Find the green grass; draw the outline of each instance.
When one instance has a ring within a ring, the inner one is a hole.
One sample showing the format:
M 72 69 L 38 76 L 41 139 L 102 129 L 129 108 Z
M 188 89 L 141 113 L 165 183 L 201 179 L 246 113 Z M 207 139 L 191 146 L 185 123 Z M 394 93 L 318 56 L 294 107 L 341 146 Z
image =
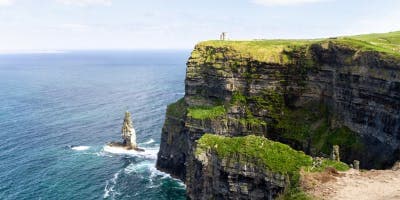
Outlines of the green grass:
M 290 187 L 292 188 L 288 188 L 282 195 L 278 196 L 277 200 L 313 200 L 313 198 L 309 195 L 307 194 L 298 187 Z
M 297 151 L 291 148 L 287 145 L 269 140 L 263 137 L 251 135 L 243 137 L 227 137 L 210 134 L 204 134 L 198 141 L 196 152 L 197 155 L 209 149 L 214 150 L 220 158 L 224 158 L 238 156 L 244 160 L 253 160 L 264 167 L 268 170 L 285 174 L 297 171 L 303 166 L 310 166 L 312 163 L 312 158 L 300 151 Z
M 354 36 L 339 38 L 342 39 L 353 40 L 349 42 L 355 44 L 358 46 L 365 49 L 370 50 L 385 52 L 392 54 L 400 54 L 400 31 L 396 31 L 398 32 L 380 33 L 371 34 L 359 35 Z
M 300 189 L 299 185 L 300 169 L 303 169 L 314 172 L 324 171 L 328 167 L 332 167 L 340 171 L 344 171 L 350 169 L 347 165 L 343 163 L 327 159 L 323 159 L 322 166 L 316 168 L 312 168 L 313 159 L 309 156 L 300 151 L 296 151 L 287 145 L 277 142 L 272 141 L 263 137 L 251 135 L 240 137 L 228 137 L 210 134 L 204 134 L 197 142 L 196 155 L 199 155 L 210 150 L 216 153 L 219 159 L 227 159 L 231 162 L 250 162 L 266 169 L 266 170 L 281 174 L 289 177 L 289 187 L 285 189 L 285 192 L 277 199 L 286 200 L 309 200 L 312 198 Z
M 350 168 L 347 164 L 328 159 L 324 159 L 322 163 L 322 166 L 314 170 L 314 171 L 318 171 L 320 172 L 324 170 L 328 167 L 332 167 L 338 170 L 339 171 L 346 171 L 350 169 Z
M 242 125 L 242 126 L 246 126 L 246 127 L 250 126 L 251 127 L 255 127 L 266 126 L 267 124 L 268 123 L 264 121 L 257 118 L 253 116 L 248 116 L 245 118 L 240 118 L 239 121 Z
M 204 47 L 211 46 L 215 48 L 219 48 L 223 47 L 232 49 L 240 52 L 241 56 L 246 57 L 250 57 L 256 60 L 269 63 L 287 63 L 290 61 L 287 55 L 282 52 L 290 51 L 294 48 L 311 44 L 320 40 L 271 40 L 237 41 L 225 41 L 213 40 L 209 41 L 202 42 L 197 45 L 198 48 Z M 193 56 L 198 56 L 197 53 Z
M 220 105 L 222 106 L 217 106 L 209 107 L 205 106 L 199 107 L 194 107 L 188 108 L 188 116 L 193 118 L 196 119 L 202 119 L 200 120 L 207 119 L 213 119 L 226 114 L 226 110 L 224 106 Z
M 210 61 L 217 58 L 224 58 L 225 55 L 221 53 L 217 54 L 214 51 L 219 48 L 228 48 L 234 50 L 240 54 L 240 57 L 248 57 L 261 62 L 285 64 L 291 63 L 292 60 L 286 52 L 292 52 L 298 49 L 304 48 L 306 49 L 313 44 L 320 44 L 330 42 L 347 46 L 356 50 L 381 52 L 399 58 L 400 56 L 400 31 L 397 32 L 370 34 L 323 39 L 305 40 L 263 40 L 241 41 L 235 41 L 231 40 L 223 41 L 217 40 L 205 41 L 198 44 L 197 48 L 207 49 L 208 54 L 207 59 Z M 202 57 L 201 52 L 193 51 L 192 56 L 194 58 Z M 206 47 L 213 47 L 213 50 L 209 48 Z

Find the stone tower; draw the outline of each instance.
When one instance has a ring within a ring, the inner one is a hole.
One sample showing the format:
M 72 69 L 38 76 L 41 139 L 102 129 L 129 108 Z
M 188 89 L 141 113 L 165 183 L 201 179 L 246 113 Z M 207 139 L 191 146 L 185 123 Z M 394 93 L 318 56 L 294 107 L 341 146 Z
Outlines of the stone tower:
M 121 132 L 122 132 L 123 144 L 130 149 L 135 149 L 137 148 L 136 137 L 136 133 L 132 123 L 131 116 L 130 112 L 126 111 L 124 120 Z
M 226 41 L 226 37 L 227 33 L 226 32 L 222 32 L 220 36 L 220 40 L 224 41 L 225 39 Z

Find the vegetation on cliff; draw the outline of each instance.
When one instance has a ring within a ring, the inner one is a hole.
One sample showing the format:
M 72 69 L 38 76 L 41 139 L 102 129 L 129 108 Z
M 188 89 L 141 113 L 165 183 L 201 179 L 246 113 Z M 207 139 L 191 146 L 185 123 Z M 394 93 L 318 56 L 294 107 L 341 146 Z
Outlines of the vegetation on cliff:
M 188 108 L 188 116 L 193 118 L 196 119 L 212 119 L 223 115 L 227 112 L 226 111 L 225 107 L 221 105 L 222 106 L 210 106 L 192 107 Z
M 311 103 L 307 106 L 299 108 L 291 108 L 286 105 L 282 92 L 270 89 L 266 89 L 256 95 L 250 96 L 246 96 L 238 92 L 234 92 L 231 99 L 231 105 L 235 105 L 243 107 L 246 111 L 244 116 L 238 121 L 255 126 L 267 125 L 272 131 L 267 135 L 274 138 L 284 138 L 306 147 L 309 149 L 307 153 L 314 155 L 329 155 L 333 145 L 339 145 L 343 153 L 354 152 L 361 152 L 365 150 L 360 138 L 357 134 L 341 124 L 335 124 L 335 116 L 332 116 L 327 106 L 319 103 Z M 264 120 L 257 118 L 253 113 L 261 110 L 266 110 L 269 118 L 273 120 L 269 124 Z
M 285 51 L 290 51 L 297 47 L 308 45 L 319 40 L 257 40 L 255 41 L 206 41 L 198 44 L 196 48 L 201 48 L 209 46 L 217 49 L 220 48 L 227 48 L 235 51 L 240 53 L 240 57 L 249 57 L 253 59 L 261 62 L 274 63 L 281 63 L 281 64 L 290 62 L 289 58 L 285 54 L 281 53 Z M 215 56 L 210 58 L 222 58 L 226 56 L 223 54 L 219 54 L 219 56 Z M 195 50 L 193 55 L 192 52 L 192 56 L 198 54 Z M 208 49 L 208 52 L 213 53 L 212 50 Z M 213 55 L 218 55 L 217 53 Z
M 371 34 L 359 35 L 347 37 L 340 37 L 340 38 L 343 42 L 352 46 L 354 46 L 363 50 L 376 51 L 381 52 L 385 52 L 392 55 L 400 56 L 400 31 L 395 31 L 397 32 L 381 33 Z
M 184 98 L 182 98 L 178 100 L 178 101 L 167 106 L 167 110 L 166 114 L 171 117 L 174 117 L 179 118 L 183 116 L 186 112 L 186 108 L 187 108 L 184 101 Z
M 345 46 L 352 49 L 355 51 L 374 51 L 393 57 L 400 59 L 400 31 L 396 32 L 375 34 L 370 34 L 353 36 L 339 37 L 324 39 L 302 40 L 264 40 L 242 41 L 224 41 L 214 40 L 202 42 L 197 45 L 197 49 L 204 49 L 208 52 L 207 61 L 211 62 L 217 59 L 222 59 L 230 56 L 231 55 L 220 52 L 213 52 L 217 49 L 226 48 L 239 54 L 238 57 L 249 58 L 262 62 L 268 63 L 289 64 L 293 61 L 287 53 L 293 52 L 301 48 L 307 49 L 309 47 L 316 44 L 323 45 L 329 45 L 329 43 Z M 202 56 L 197 51 L 193 51 L 192 57 L 197 58 Z M 206 48 L 208 47 L 214 47 L 212 48 Z
M 400 55 L 400 32 L 386 33 L 312 40 L 266 40 L 244 41 L 207 41 L 198 44 L 189 59 L 186 77 L 186 97 L 168 106 L 167 115 L 177 117 L 185 122 L 166 121 L 164 138 L 167 137 L 167 153 L 162 157 L 165 166 L 173 166 L 176 174 L 196 187 L 188 187 L 188 193 L 194 196 L 210 189 L 208 184 L 200 185 L 206 181 L 214 183 L 227 182 L 224 178 L 211 176 L 206 179 L 198 179 L 198 176 L 208 176 L 208 173 L 199 171 L 203 167 L 202 162 L 215 165 L 215 157 L 223 159 L 221 166 L 244 166 L 274 174 L 278 173 L 279 180 L 290 180 L 289 187 L 281 182 L 274 182 L 275 186 L 286 189 L 282 199 L 308 199 L 298 186 L 299 170 L 303 169 L 307 172 L 322 171 L 329 166 L 343 171 L 349 168 L 346 164 L 326 159 L 313 159 L 312 157 L 327 157 L 331 152 L 333 145 L 339 145 L 342 160 L 349 163 L 360 159 L 363 168 L 379 168 L 391 163 L 398 151 L 392 147 L 398 142 L 392 132 L 397 131 L 398 126 L 394 123 L 397 119 Z M 241 184 L 252 182 L 260 177 L 247 177 L 248 179 L 238 180 Z M 250 191 L 244 190 L 231 190 L 246 196 Z M 262 187 L 252 185 L 251 193 Z M 185 165 L 185 173 L 177 172 Z M 265 191 L 275 195 L 277 191 Z M 229 174 L 230 167 L 223 172 Z M 212 160 L 207 160 L 211 154 Z M 176 155 L 182 155 L 178 160 Z M 176 160 L 167 159 L 172 157 Z M 215 134 L 204 134 L 208 132 Z
M 284 108 L 283 113 L 278 119 L 276 124 L 273 125 L 276 131 L 281 133 L 284 138 L 288 139 L 309 147 L 309 153 L 313 155 L 329 155 L 333 145 L 339 145 L 343 154 L 351 152 L 355 153 L 365 151 L 364 147 L 359 136 L 348 128 L 340 124 L 336 124 L 334 116 L 331 114 L 326 106 L 319 104 L 311 104 L 311 105 L 301 108 L 292 109 Z
M 196 152 L 196 156 L 209 151 L 214 152 L 221 159 L 229 158 L 231 162 L 237 162 L 242 164 L 246 164 L 246 162 L 254 162 L 256 165 L 265 167 L 266 170 L 281 174 L 289 177 L 288 181 L 290 186 L 282 197 L 282 199 L 308 199 L 307 195 L 304 194 L 298 186 L 299 174 L 300 170 L 303 169 L 309 171 L 323 171 L 328 167 L 332 167 L 338 170 L 343 171 L 350 169 L 346 164 L 328 159 L 323 159 L 321 166 L 313 166 L 313 158 L 305 154 L 301 151 L 296 151 L 287 145 L 277 142 L 272 141 L 263 137 L 251 135 L 243 137 L 228 137 L 211 134 L 205 134 L 197 141 Z
M 257 161 L 261 165 L 266 167 L 266 169 L 284 174 L 299 170 L 301 166 L 310 166 L 312 163 L 312 158 L 304 154 L 303 152 L 294 150 L 287 145 L 269 140 L 263 137 L 255 136 L 251 135 L 243 137 L 227 137 L 210 134 L 205 134 L 198 140 L 196 152 L 198 154 L 209 149 L 211 149 L 215 151 L 219 157 L 223 158 L 237 155 L 246 160 L 246 158 Z

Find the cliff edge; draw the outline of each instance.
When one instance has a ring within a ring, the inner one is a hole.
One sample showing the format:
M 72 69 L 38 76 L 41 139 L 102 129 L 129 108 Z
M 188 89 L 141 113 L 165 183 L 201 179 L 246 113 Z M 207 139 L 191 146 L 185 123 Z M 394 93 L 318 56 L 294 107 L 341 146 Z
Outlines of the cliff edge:
M 244 156 L 239 149 L 225 157 L 217 151 L 219 144 L 213 144 L 205 154 L 198 154 L 203 137 L 210 134 L 233 138 L 253 135 L 286 144 L 313 157 L 327 157 L 333 145 L 339 145 L 342 160 L 348 164 L 360 159 L 362 168 L 387 168 L 400 158 L 400 31 L 382 34 L 375 34 L 312 40 L 268 40 L 246 41 L 208 41 L 197 44 L 188 61 L 185 84 L 185 97 L 168 106 L 165 123 L 162 132 L 160 150 L 157 161 L 157 168 L 170 174 L 186 182 L 188 195 L 191 199 L 207 199 L 209 194 L 217 199 L 231 198 L 227 195 L 235 193 L 243 199 L 273 199 L 288 186 L 283 174 L 259 164 L 261 158 Z M 263 152 L 266 147 L 258 146 L 256 152 Z M 243 144 L 233 143 L 231 145 L 243 146 Z

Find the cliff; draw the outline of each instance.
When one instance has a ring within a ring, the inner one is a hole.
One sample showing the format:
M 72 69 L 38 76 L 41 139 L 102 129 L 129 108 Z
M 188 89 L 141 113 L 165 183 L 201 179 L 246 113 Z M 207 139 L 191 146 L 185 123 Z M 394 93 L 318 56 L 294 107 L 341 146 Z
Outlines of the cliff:
M 290 145 L 294 149 L 303 151 L 308 155 L 326 157 L 330 153 L 332 145 L 339 145 L 342 160 L 349 163 L 356 159 L 361 161 L 361 168 L 384 168 L 392 165 L 400 156 L 400 31 L 384 34 L 375 34 L 315 40 L 271 40 L 249 41 L 210 41 L 199 43 L 193 51 L 187 63 L 185 98 L 168 106 L 165 124 L 162 131 L 161 144 L 156 167 L 186 182 L 189 198 L 208 198 L 203 195 L 212 195 L 228 199 L 228 194 L 239 190 L 230 190 L 228 186 L 216 188 L 227 188 L 224 193 L 214 193 L 212 189 L 215 185 L 232 184 L 237 188 L 242 185 L 250 184 L 245 193 L 240 192 L 241 197 L 256 199 L 250 191 L 266 190 L 268 194 L 256 194 L 271 197 L 282 191 L 282 179 L 271 180 L 267 173 L 280 174 L 270 169 L 266 170 L 256 162 L 248 161 L 243 163 L 238 156 L 223 158 L 217 152 L 211 151 L 200 157 L 196 153 L 199 149 L 198 141 L 207 133 L 231 137 L 255 135 Z M 262 152 L 265 147 L 258 147 L 258 151 Z M 242 166 L 252 166 L 246 170 Z M 209 174 L 221 174 L 216 176 Z

